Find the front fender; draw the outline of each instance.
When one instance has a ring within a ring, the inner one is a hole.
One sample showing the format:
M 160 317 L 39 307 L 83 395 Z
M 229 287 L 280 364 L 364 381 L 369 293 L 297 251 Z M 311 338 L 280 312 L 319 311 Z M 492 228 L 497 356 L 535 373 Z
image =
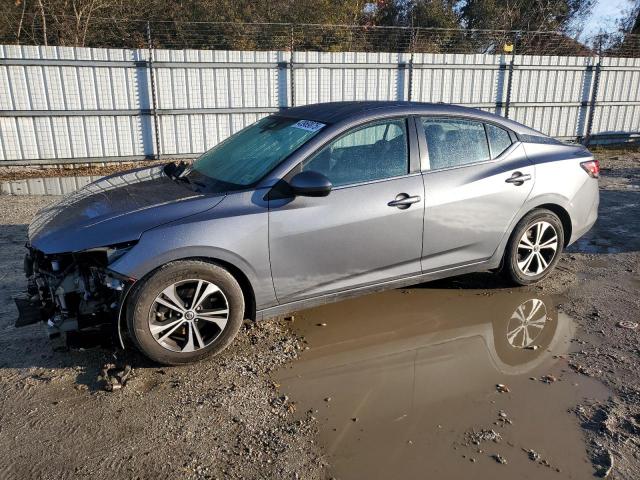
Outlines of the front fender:
M 234 253 L 224 249 L 203 245 L 185 246 L 166 251 L 156 251 L 150 248 L 133 249 L 127 253 L 126 258 L 119 260 L 110 266 L 110 270 L 122 275 L 138 280 L 144 277 L 156 269 L 170 262 L 196 258 L 201 258 L 221 261 L 235 266 L 247 277 L 252 284 L 258 280 L 255 270 L 241 257 Z
M 277 304 L 271 276 L 268 247 L 268 210 L 252 200 L 251 191 L 228 195 L 216 208 L 144 232 L 136 245 L 124 255 L 109 266 L 110 269 L 122 275 L 139 280 L 157 268 L 169 262 L 191 258 L 202 258 L 224 262 L 234 266 L 248 279 L 254 292 L 257 309 L 266 308 Z

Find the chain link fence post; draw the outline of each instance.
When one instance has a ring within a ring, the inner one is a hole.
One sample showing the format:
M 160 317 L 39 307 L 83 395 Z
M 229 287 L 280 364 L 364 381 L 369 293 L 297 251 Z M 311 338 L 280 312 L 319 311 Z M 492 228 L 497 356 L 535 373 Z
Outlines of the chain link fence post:
M 516 33 L 513 40 L 512 47 L 511 56 L 511 60 L 508 67 L 507 74 L 507 78 L 506 95 L 504 109 L 504 117 L 509 118 L 511 98 L 512 94 L 513 75 L 514 69 L 515 60 L 515 56 L 517 52 L 518 42 L 518 33 Z
M 417 40 L 418 31 L 417 28 L 412 27 L 410 31 L 410 46 L 409 44 L 410 52 L 410 56 L 408 66 L 408 87 L 407 100 L 412 102 L 413 96 L 413 87 L 414 65 L 414 59 L 415 47 Z
M 295 107 L 295 78 L 294 69 L 295 71 L 294 63 L 295 41 L 295 37 L 294 26 L 295 25 L 291 24 L 290 29 L 290 60 L 289 64 L 290 74 L 290 107 Z
M 148 57 L 147 62 L 150 80 L 151 96 L 151 113 L 153 117 L 155 148 L 155 154 L 153 154 L 153 158 L 157 160 L 161 159 L 160 143 L 159 122 L 157 108 L 157 100 L 155 76 L 155 69 L 153 63 L 154 54 L 153 53 L 153 47 L 150 23 L 148 20 L 146 26 L 146 34 L 148 46 Z
M 594 73 L 593 84 L 591 95 L 585 135 L 583 143 L 586 147 L 591 139 L 594 117 L 598 94 L 602 60 L 602 36 L 598 36 L 598 55 Z

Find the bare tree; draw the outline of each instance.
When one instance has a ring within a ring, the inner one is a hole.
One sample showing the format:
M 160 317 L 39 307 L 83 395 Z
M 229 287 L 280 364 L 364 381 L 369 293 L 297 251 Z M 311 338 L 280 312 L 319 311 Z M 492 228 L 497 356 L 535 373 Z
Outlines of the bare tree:
M 16 43 L 19 44 L 22 31 L 22 26 L 24 21 L 26 10 L 27 0 L 16 0 L 16 6 L 20 6 L 21 3 L 22 5 L 22 9 L 18 25 L 16 36 Z
M 40 12 L 42 24 L 42 30 L 43 42 L 46 47 L 48 45 L 47 32 L 47 20 L 44 7 L 42 0 L 36 0 L 38 1 L 38 5 Z

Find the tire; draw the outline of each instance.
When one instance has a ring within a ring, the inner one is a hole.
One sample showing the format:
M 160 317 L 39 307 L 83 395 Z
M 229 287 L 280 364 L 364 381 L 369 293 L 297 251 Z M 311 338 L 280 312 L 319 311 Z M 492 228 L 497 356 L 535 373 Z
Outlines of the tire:
M 245 303 L 241 287 L 230 273 L 219 265 L 197 260 L 188 260 L 168 263 L 140 281 L 130 298 L 127 308 L 127 323 L 130 335 L 138 349 L 153 361 L 167 365 L 177 365 L 191 363 L 221 352 L 232 342 L 243 322 Z
M 534 209 L 522 218 L 513 231 L 504 254 L 501 272 L 509 281 L 522 286 L 533 284 L 541 280 L 551 273 L 558 261 L 562 252 L 564 243 L 564 233 L 562 223 L 557 214 L 545 209 Z M 537 236 L 539 225 L 542 225 L 542 238 L 538 240 Z M 554 235 L 557 239 L 555 249 L 550 246 Z M 529 257 L 531 251 L 533 258 Z M 527 233 L 526 240 L 523 236 Z M 531 245 L 527 245 L 527 240 Z

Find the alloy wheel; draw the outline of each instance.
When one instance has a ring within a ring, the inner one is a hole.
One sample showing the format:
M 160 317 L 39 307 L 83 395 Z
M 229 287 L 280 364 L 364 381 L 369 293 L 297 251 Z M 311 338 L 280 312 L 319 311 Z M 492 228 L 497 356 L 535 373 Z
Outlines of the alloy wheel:
M 225 295 L 217 285 L 201 279 L 190 279 L 174 283 L 164 289 L 156 298 L 152 304 L 148 322 L 150 331 L 153 337 L 162 347 L 175 352 L 194 352 L 207 347 L 223 332 L 229 319 L 229 306 Z
M 558 246 L 558 235 L 555 228 L 551 223 L 544 221 L 540 221 L 531 225 L 522 236 L 517 247 L 517 264 L 519 269 L 524 275 L 531 276 L 536 276 L 542 274 L 549 266 L 552 262 L 557 252 Z

